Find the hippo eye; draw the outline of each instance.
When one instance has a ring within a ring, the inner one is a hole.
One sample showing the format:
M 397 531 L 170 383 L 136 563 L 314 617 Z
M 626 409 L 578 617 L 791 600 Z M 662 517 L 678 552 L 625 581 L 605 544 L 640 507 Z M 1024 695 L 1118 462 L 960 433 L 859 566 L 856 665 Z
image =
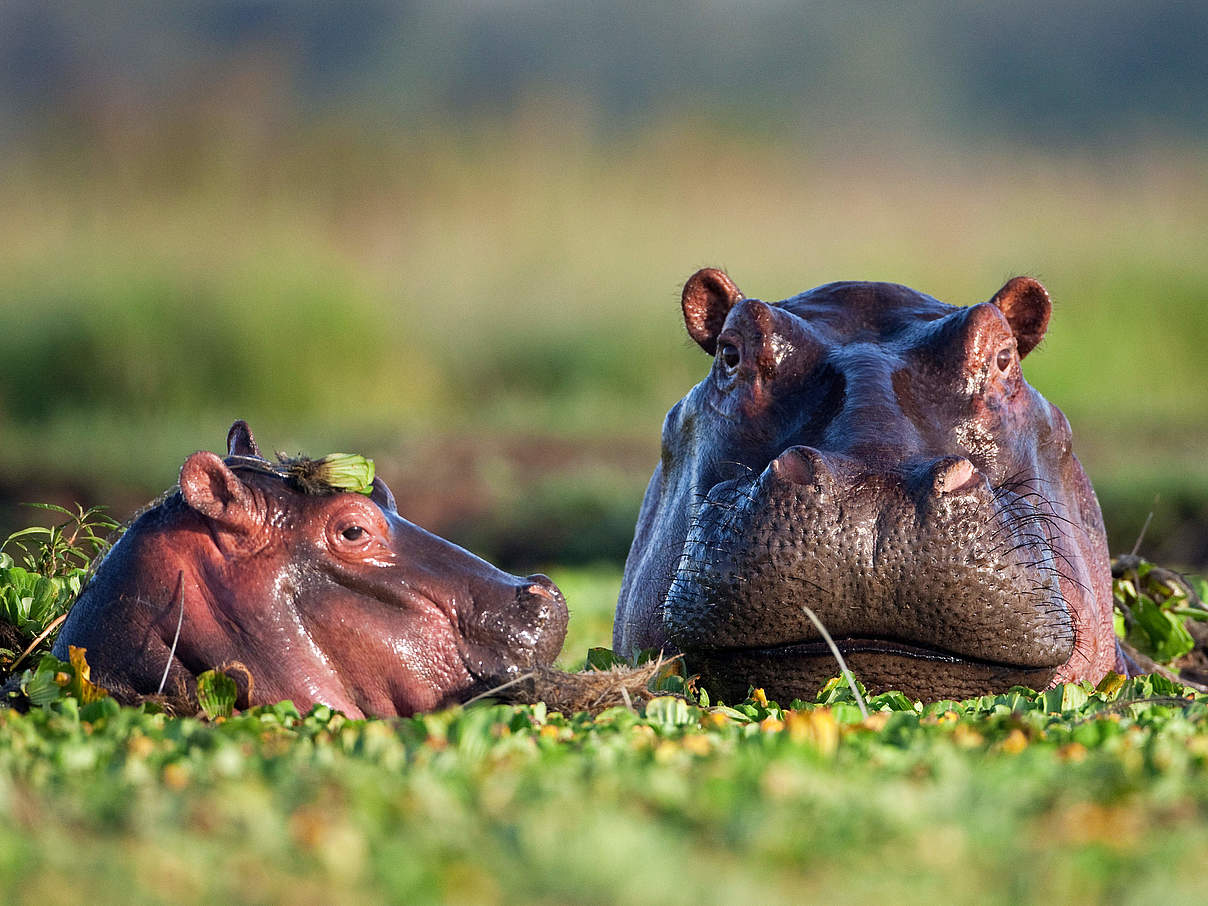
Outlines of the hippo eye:
M 741 354 L 739 350 L 735 345 L 729 343 L 725 343 L 720 346 L 719 352 L 722 363 L 728 371 L 734 371 L 739 365 L 741 361 Z
M 354 542 L 359 540 L 365 535 L 365 531 L 360 525 L 352 525 L 342 531 L 341 534 L 347 541 Z
M 1010 367 L 1013 357 L 1011 347 L 1005 347 L 998 352 L 996 359 L 996 366 L 1002 372 L 1006 372 Z

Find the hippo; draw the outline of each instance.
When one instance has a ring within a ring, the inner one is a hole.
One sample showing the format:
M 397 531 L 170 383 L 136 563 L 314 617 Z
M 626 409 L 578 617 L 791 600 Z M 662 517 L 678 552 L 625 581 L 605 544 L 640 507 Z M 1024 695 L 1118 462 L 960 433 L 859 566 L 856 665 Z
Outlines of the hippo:
M 1047 290 L 1033 277 L 1013 277 L 987 302 L 959 308 L 899 284 L 836 281 L 773 304 L 745 297 L 723 271 L 704 268 L 686 281 L 681 298 L 687 333 L 714 360 L 709 375 L 670 410 L 663 427 L 661 457 L 644 498 L 627 560 L 614 623 L 614 649 L 625 654 L 649 648 L 680 652 L 713 695 L 741 699 L 752 685 L 781 700 L 810 699 L 839 668 L 807 608 L 828 631 L 854 674 L 872 691 L 896 689 L 921 700 L 958 699 L 1024 685 L 1038 689 L 1129 669 L 1114 635 L 1110 564 L 1101 512 L 1093 488 L 1073 452 L 1067 418 L 1024 380 L 1020 362 L 1044 337 L 1052 310 Z
M 516 578 L 402 518 L 387 484 L 373 475 L 354 491 L 330 484 L 320 460 L 264 459 L 248 426 L 240 420 L 229 431 L 227 457 L 199 451 L 185 459 L 177 486 L 139 515 L 98 566 L 63 625 L 53 650 L 64 661 L 71 646 L 85 647 L 93 681 L 125 703 L 159 695 L 179 707 L 197 709 L 196 677 L 206 669 L 220 668 L 237 680 L 240 708 L 290 699 L 303 710 L 322 703 L 349 716 L 403 716 L 453 703 L 530 667 L 550 664 L 561 649 L 569 616 L 562 594 L 545 575 Z

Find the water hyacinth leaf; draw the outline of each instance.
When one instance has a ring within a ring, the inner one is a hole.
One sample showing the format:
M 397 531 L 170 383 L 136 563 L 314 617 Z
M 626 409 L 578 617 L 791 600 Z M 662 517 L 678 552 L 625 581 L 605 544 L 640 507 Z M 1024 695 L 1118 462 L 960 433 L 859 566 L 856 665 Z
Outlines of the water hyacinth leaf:
M 63 697 L 63 690 L 56 680 L 56 673 L 50 672 L 37 671 L 32 673 L 26 681 L 22 683 L 22 690 L 32 707 L 44 707 L 58 700 Z
M 1141 652 L 1161 663 L 1168 663 L 1189 652 L 1194 646 L 1194 640 L 1183 624 L 1182 618 L 1163 610 L 1147 594 L 1138 596 L 1132 604 L 1133 625 L 1129 631 L 1127 641 Z
M 209 670 L 197 676 L 197 695 L 199 706 L 210 720 L 231 717 L 239 693 L 236 681 L 221 671 Z
M 916 703 L 901 692 L 895 691 L 891 691 L 868 698 L 867 703 L 870 710 L 911 711 L 916 710 Z
M 358 454 L 344 453 L 333 453 L 316 461 L 317 468 L 316 477 L 333 488 L 369 495 L 372 491 L 372 486 L 375 475 L 375 466 L 374 461 Z
M 594 647 L 588 649 L 584 667 L 584 670 L 591 670 L 606 671 L 618 666 L 628 666 L 628 662 L 617 655 L 610 649 L 606 647 Z
M 1201 577 L 1195 576 L 1189 576 L 1188 581 L 1202 604 L 1208 605 L 1208 581 Z
M 80 721 L 94 722 L 104 718 L 113 718 L 121 713 L 121 706 L 111 697 L 107 695 L 83 706 L 80 710 Z
M 651 700 L 646 704 L 645 715 L 648 720 L 665 728 L 671 728 L 685 725 L 693 722 L 694 718 L 686 702 L 681 698 L 670 696 L 662 696 Z
M 633 657 L 630 662 L 632 666 L 640 666 L 654 660 L 662 654 L 661 649 L 651 648 L 646 648 L 637 652 Z
M 665 674 L 659 673 L 649 682 L 649 688 L 653 691 L 665 692 L 679 694 L 686 694 L 685 681 L 683 677 L 677 674 Z
M 1126 676 L 1112 671 L 1105 675 L 1096 687 L 1096 691 L 1102 695 L 1110 698 L 1116 696 L 1123 687 L 1127 680 Z
M 71 680 L 67 688 L 67 692 L 84 704 L 94 702 L 108 695 L 108 691 L 102 687 L 93 684 L 90 680 L 90 668 L 86 659 L 86 649 L 74 645 L 69 647 L 69 656 L 72 669 Z

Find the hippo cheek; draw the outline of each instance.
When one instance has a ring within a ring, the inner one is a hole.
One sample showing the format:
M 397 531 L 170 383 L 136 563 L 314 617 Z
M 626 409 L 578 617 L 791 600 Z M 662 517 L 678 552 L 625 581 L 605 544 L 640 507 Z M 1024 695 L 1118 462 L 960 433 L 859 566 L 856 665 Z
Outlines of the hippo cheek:
M 460 654 L 461 637 L 445 610 L 422 596 L 408 595 L 404 601 L 397 589 L 389 602 L 341 589 L 316 598 L 313 608 L 301 603 L 302 621 L 312 641 L 324 654 L 333 674 L 325 681 L 334 684 L 366 714 L 404 716 L 457 701 L 473 683 Z
M 744 694 L 749 683 L 785 698 L 809 698 L 839 668 L 802 605 L 816 612 L 861 680 L 874 689 L 896 688 L 926 698 L 961 697 L 1019 684 L 1046 687 L 1074 653 L 1074 620 L 1052 563 L 1056 559 L 1027 501 L 997 493 L 965 462 L 949 456 L 924 472 L 921 491 L 917 476 L 868 474 L 809 448 L 792 448 L 756 477 L 725 482 L 713 488 L 696 514 L 663 613 L 670 639 L 686 653 L 689 667 L 731 698 Z

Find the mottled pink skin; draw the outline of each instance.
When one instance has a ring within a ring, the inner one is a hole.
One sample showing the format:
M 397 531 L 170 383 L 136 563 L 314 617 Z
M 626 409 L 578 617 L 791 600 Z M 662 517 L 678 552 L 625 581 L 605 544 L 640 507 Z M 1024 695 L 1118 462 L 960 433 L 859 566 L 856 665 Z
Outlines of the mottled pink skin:
M 671 410 L 663 427 L 663 451 L 639 515 L 614 622 L 614 647 L 622 652 L 651 647 L 682 651 L 710 690 L 740 697 L 750 683 L 786 699 L 810 696 L 837 668 L 801 605 L 817 611 L 864 682 L 875 688 L 900 688 L 922 698 L 962 697 L 1019 683 L 1036 686 L 1100 677 L 1124 666 L 1113 631 L 1109 559 L 1100 511 L 1090 483 L 1073 453 L 1066 417 L 1024 381 L 1020 361 L 1040 342 L 1047 328 L 1051 304 L 1040 283 L 1015 277 L 988 302 L 960 309 L 895 283 L 831 283 L 776 304 L 746 298 L 723 272 L 706 268 L 684 287 L 683 308 L 687 332 L 715 359 L 711 373 Z
M 568 617 L 562 596 L 545 576 L 514 577 L 400 517 L 388 489 L 377 480 L 372 497 L 356 493 L 302 494 L 279 476 L 255 469 L 259 457 L 247 428 L 236 423 L 227 460 L 206 452 L 192 454 L 181 469 L 180 489 L 140 516 L 102 563 L 62 628 L 54 651 L 65 658 L 69 644 L 86 648 L 93 680 L 127 701 L 157 693 L 180 625 L 163 692 L 171 699 L 195 703 L 195 676 L 209 668 L 225 668 L 240 684 L 239 708 L 290 699 L 303 711 L 320 702 L 353 717 L 406 715 L 462 700 L 480 685 L 538 663 L 550 663 L 560 650 Z

